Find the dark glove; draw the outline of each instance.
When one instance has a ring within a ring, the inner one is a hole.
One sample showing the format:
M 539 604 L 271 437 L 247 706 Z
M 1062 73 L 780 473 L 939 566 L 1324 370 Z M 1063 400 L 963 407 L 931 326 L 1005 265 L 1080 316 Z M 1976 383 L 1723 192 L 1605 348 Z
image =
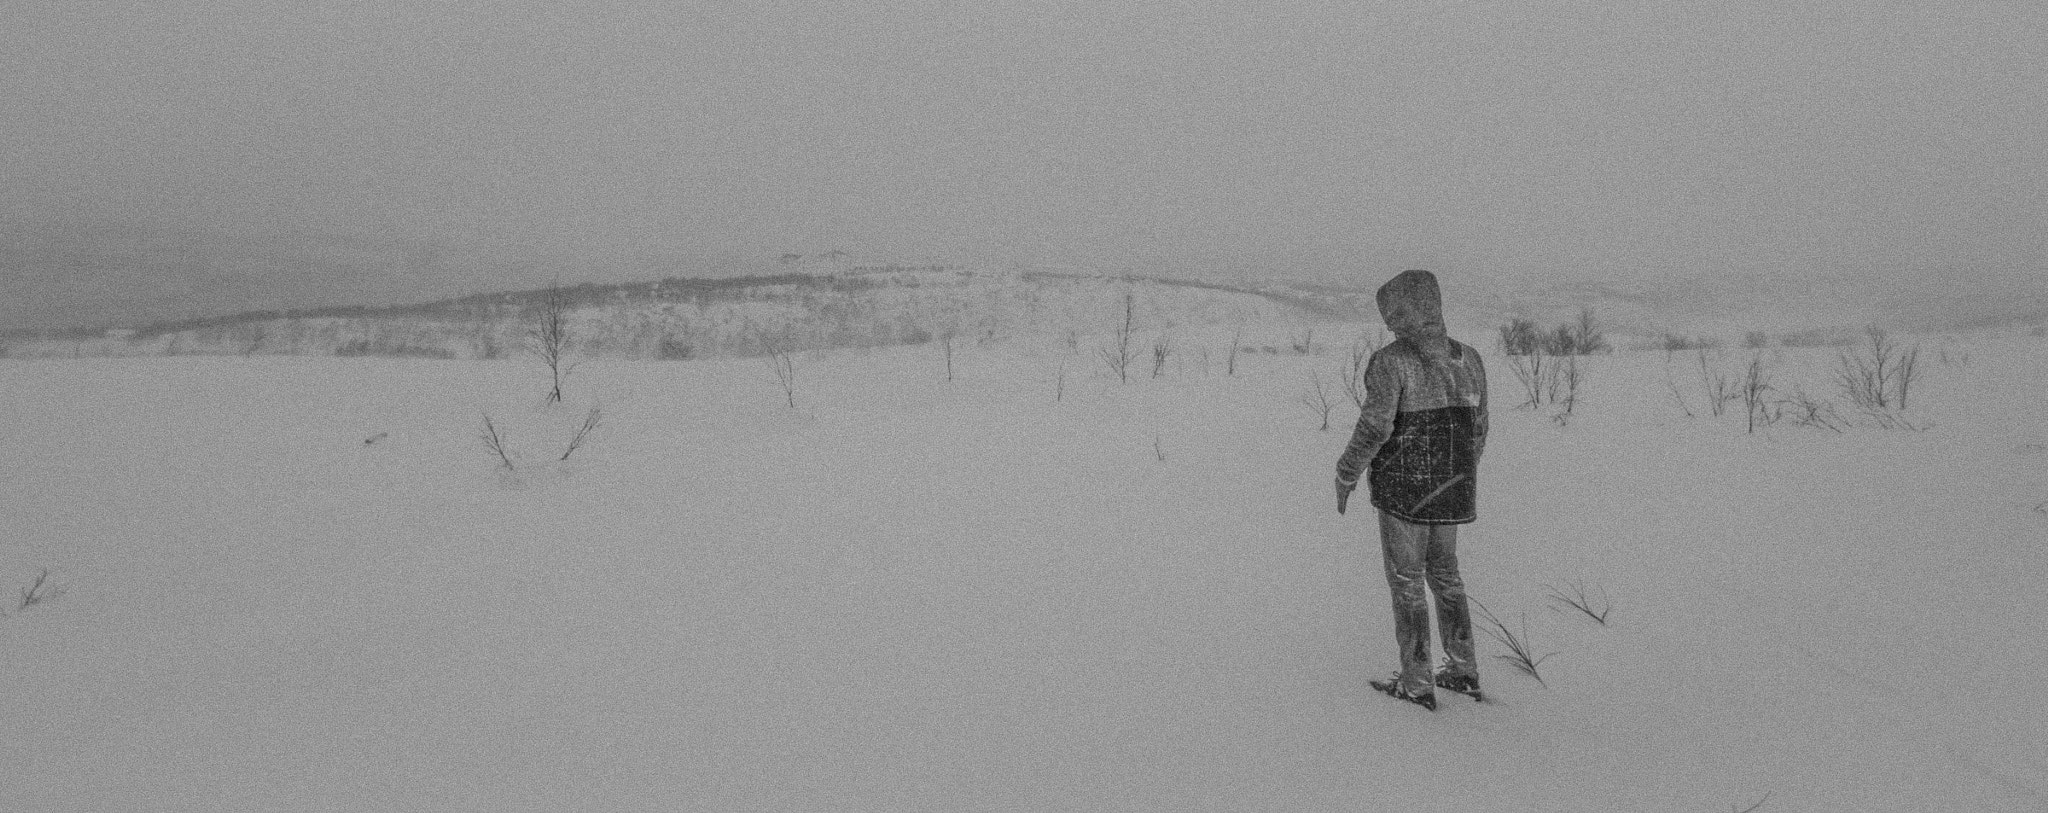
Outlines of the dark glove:
M 1337 502 L 1337 511 L 1341 516 L 1345 513 L 1349 497 L 1358 484 L 1355 479 L 1347 482 L 1342 476 L 1337 476 L 1335 483 Z

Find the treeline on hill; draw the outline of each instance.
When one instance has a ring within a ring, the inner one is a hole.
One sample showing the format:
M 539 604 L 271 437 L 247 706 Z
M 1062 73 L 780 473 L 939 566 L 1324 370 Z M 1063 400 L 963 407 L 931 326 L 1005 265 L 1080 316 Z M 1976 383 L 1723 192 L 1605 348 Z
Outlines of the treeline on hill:
M 1591 310 L 1582 308 L 1575 321 L 1559 324 L 1548 330 L 1543 329 L 1532 319 L 1514 318 L 1499 328 L 1502 350 L 1509 355 L 1532 355 L 1573 356 L 1609 352 L 1613 349 L 1604 336 Z
M 752 288 L 781 285 L 847 291 L 864 290 L 884 284 L 876 279 L 788 274 L 714 278 L 667 278 L 659 281 L 615 284 L 584 283 L 550 289 L 481 294 L 417 304 L 386 306 L 358 305 L 248 312 L 155 323 L 135 329 L 134 338 L 140 341 L 172 333 L 230 326 L 249 322 L 279 319 L 346 318 L 446 318 L 496 315 L 508 309 L 522 313 L 537 312 L 554 293 L 569 309 L 618 301 L 698 302 L 745 299 Z M 105 327 L 74 330 L 81 338 L 99 334 Z

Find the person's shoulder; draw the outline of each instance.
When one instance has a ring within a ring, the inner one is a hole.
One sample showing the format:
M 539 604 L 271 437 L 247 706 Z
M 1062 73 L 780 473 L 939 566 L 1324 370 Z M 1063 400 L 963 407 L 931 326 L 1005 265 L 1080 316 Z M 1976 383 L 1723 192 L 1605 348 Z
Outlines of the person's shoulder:
M 1371 361 L 1375 363 L 1389 363 L 1419 360 L 1417 352 L 1404 341 L 1397 338 L 1374 351 L 1371 356 Z

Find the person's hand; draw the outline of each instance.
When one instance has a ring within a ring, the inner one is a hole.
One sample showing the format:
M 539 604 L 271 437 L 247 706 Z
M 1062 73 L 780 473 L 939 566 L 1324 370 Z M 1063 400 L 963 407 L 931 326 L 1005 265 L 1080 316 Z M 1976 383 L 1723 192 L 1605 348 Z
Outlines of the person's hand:
M 1335 481 L 1335 486 L 1337 501 L 1337 511 L 1341 516 L 1345 513 L 1349 497 L 1357 484 L 1356 480 L 1346 481 L 1342 476 L 1338 476 Z

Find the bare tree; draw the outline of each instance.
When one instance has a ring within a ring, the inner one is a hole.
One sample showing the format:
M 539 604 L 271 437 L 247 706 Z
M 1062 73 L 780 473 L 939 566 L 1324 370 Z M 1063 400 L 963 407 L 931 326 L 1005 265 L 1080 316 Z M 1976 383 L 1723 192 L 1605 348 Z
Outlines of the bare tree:
M 1866 410 L 1904 409 L 1917 375 L 1918 344 L 1909 349 L 1902 348 L 1882 329 L 1870 325 L 1865 331 L 1868 342 L 1862 353 L 1840 352 L 1837 357 L 1836 382 L 1843 392 L 1856 405 Z
M 1509 354 L 1510 368 L 1523 388 L 1526 398 L 1521 407 L 1535 408 L 1542 404 L 1546 395 L 1554 395 L 1557 375 L 1554 362 L 1547 361 L 1543 348 L 1539 346 L 1524 354 Z
M 1563 367 L 1558 369 L 1556 377 L 1558 388 L 1563 391 L 1564 415 L 1571 415 L 1575 408 L 1577 397 L 1584 379 L 1583 373 L 1576 356 L 1565 356 Z M 1553 402 L 1560 400 L 1553 396 Z
M 1500 326 L 1500 343 L 1504 354 L 1512 356 L 1529 354 L 1540 351 L 1543 344 L 1539 330 L 1534 320 L 1523 318 L 1512 318 L 1508 324 Z
M 1242 327 L 1234 333 L 1227 357 L 1226 368 L 1226 375 L 1235 376 L 1235 369 L 1242 338 Z
M 1319 374 L 1312 373 L 1312 387 L 1301 396 L 1300 402 L 1320 416 L 1321 423 L 1318 431 L 1327 431 L 1329 427 L 1329 416 L 1334 406 L 1335 402 L 1329 389 L 1321 379 Z
M 1156 338 L 1152 348 L 1153 363 L 1151 378 L 1158 378 L 1163 374 L 1170 351 L 1170 338 L 1164 335 Z
M 785 344 L 757 331 L 757 339 L 768 355 L 769 362 L 777 378 L 779 386 L 785 394 L 786 405 L 790 408 L 794 408 L 794 397 L 795 367 L 793 355 Z
M 1344 385 L 1346 393 L 1356 406 L 1362 409 L 1367 395 L 1364 376 L 1372 355 L 1380 348 L 1380 343 L 1361 334 L 1359 341 L 1353 344 L 1344 371 Z
M 1586 355 L 1610 351 L 1612 349 L 1598 325 L 1590 307 L 1580 309 L 1574 331 L 1577 354 Z
M 1120 383 L 1128 383 L 1128 369 L 1135 357 L 1133 346 L 1133 337 L 1135 306 L 1134 294 L 1127 291 L 1124 298 L 1122 321 L 1115 334 L 1113 343 L 1108 347 L 1100 348 L 1099 352 L 1105 362 L 1119 377 Z
M 537 353 L 550 370 L 552 386 L 545 401 L 556 404 L 562 400 L 562 384 L 574 364 L 565 364 L 564 355 L 569 343 L 567 324 L 568 304 L 558 284 L 549 286 L 547 294 L 535 316 L 535 321 L 531 331 Z
M 953 362 L 955 349 L 954 344 L 954 335 L 952 331 L 947 331 L 941 335 L 940 343 L 945 363 L 946 379 L 950 384 L 954 379 L 954 367 Z

